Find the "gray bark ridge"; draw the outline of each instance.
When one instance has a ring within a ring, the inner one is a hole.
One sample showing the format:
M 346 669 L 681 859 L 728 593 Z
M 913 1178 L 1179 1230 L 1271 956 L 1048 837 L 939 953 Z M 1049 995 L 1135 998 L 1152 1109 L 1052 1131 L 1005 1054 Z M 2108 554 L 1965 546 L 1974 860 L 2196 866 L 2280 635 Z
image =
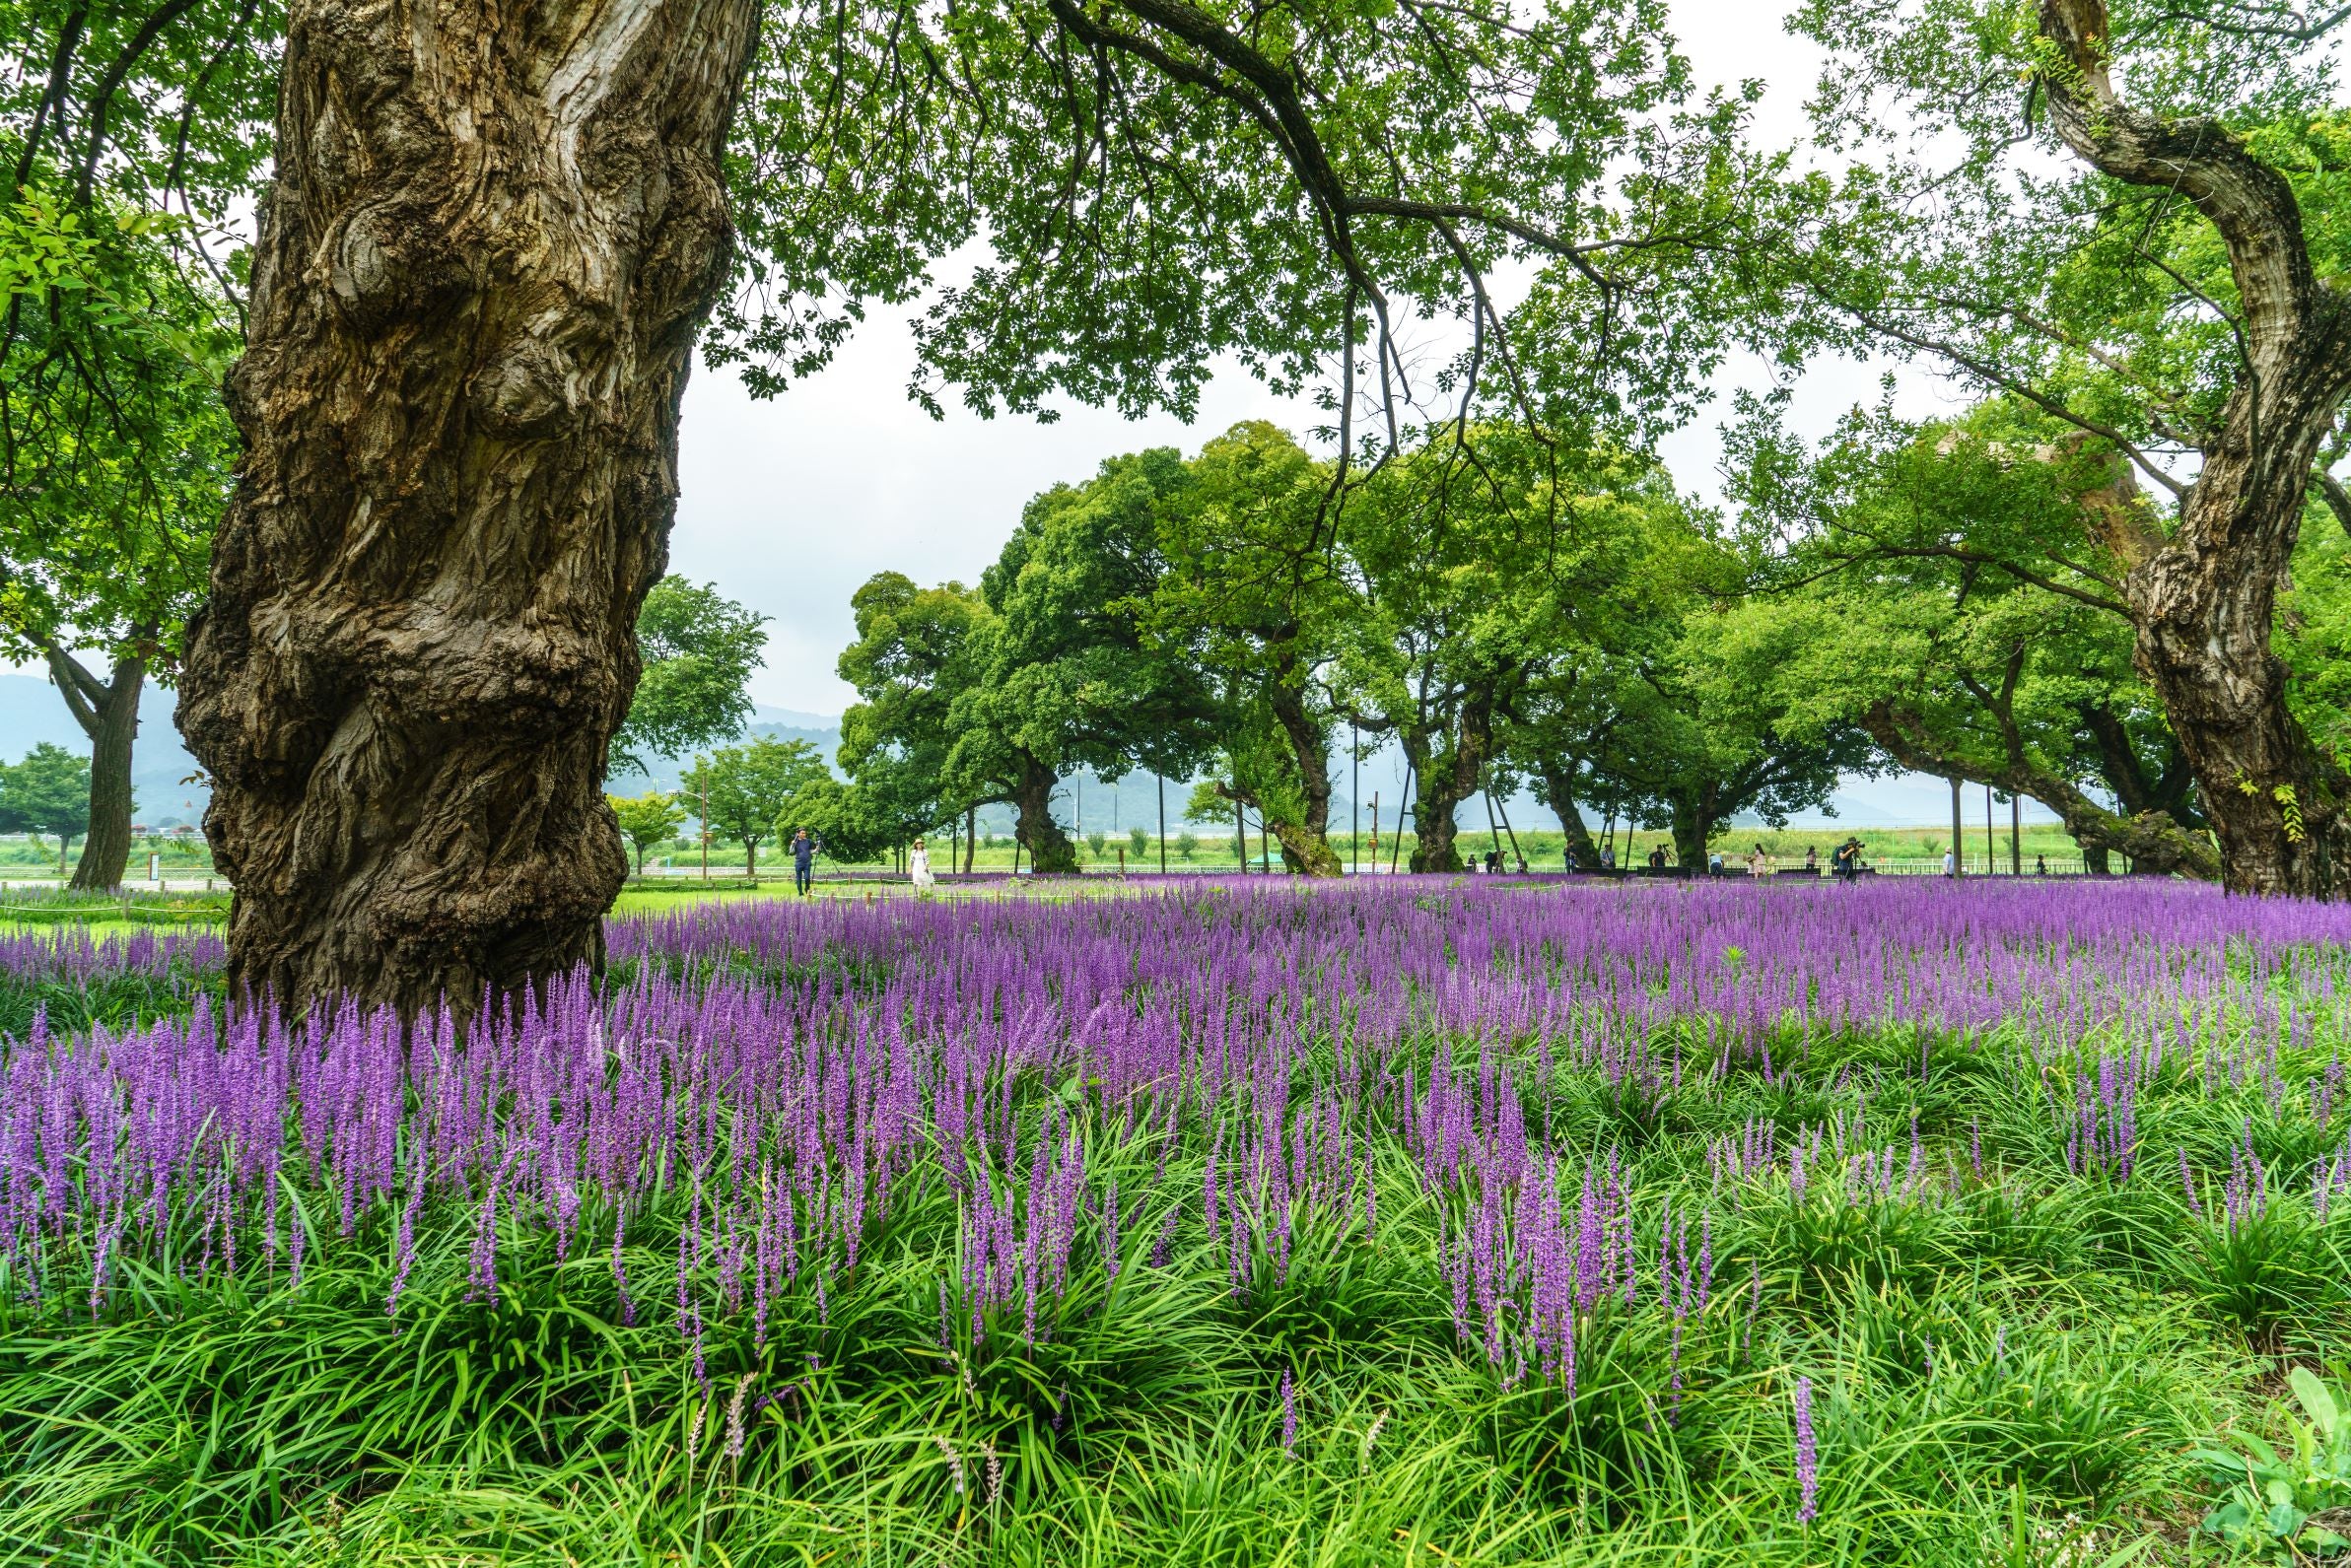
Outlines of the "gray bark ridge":
M 625 879 L 626 858 L 599 782 L 638 674 L 632 628 L 645 592 L 662 573 L 675 502 L 675 428 L 693 338 L 724 281 L 730 235 L 721 171 L 726 130 L 756 35 L 754 0 L 564 0 L 520 10 L 460 0 L 375 7 L 351 0 L 296 0 L 289 14 L 274 181 L 263 204 L 245 353 L 227 389 L 248 451 L 216 546 L 209 603 L 190 629 L 179 725 L 216 785 L 205 831 L 238 895 L 230 933 L 232 983 L 294 1006 L 340 991 L 413 1010 L 514 989 L 600 957 L 599 917 Z
M 2287 670 L 2270 646 L 2276 600 L 2293 553 L 2316 461 L 2351 385 L 2351 315 L 2338 292 L 2317 282 L 2292 186 L 2215 119 L 2162 119 L 2120 101 L 2106 64 L 2109 26 L 2105 0 L 2040 0 L 2040 27 L 2062 60 L 2042 73 L 2055 129 L 2071 151 L 2113 179 L 2178 192 L 2213 224 L 2226 246 L 2239 295 L 2243 365 L 2194 482 L 2183 490 L 2177 526 L 2167 535 L 2154 527 L 2126 482 L 2108 501 L 2101 540 L 2127 566 L 2123 588 L 2135 630 L 2134 661 L 2157 693 L 2201 788 L 2203 806 L 2220 846 L 2224 881 L 2232 891 L 2340 897 L 2348 884 L 2334 870 L 2351 852 L 2351 777 L 2311 739 L 2286 705 Z

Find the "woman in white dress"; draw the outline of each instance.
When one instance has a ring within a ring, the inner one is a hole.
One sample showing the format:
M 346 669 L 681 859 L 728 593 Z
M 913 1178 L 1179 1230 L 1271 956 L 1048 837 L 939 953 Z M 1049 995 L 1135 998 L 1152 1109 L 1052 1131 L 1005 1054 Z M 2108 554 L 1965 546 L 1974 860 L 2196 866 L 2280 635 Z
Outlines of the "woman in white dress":
M 927 891 L 933 888 L 935 880 L 932 871 L 925 842 L 918 837 L 909 854 L 910 881 L 918 892 Z

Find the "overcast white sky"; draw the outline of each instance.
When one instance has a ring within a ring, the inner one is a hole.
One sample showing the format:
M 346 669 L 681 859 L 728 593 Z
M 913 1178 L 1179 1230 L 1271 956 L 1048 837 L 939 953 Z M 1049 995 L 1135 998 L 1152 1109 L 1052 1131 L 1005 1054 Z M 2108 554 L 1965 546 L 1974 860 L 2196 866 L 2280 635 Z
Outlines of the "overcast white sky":
M 1028 498 L 1056 482 L 1082 480 L 1109 454 L 1172 443 L 1191 450 L 1240 418 L 1267 417 L 1302 435 L 1320 422 L 1312 408 L 1284 404 L 1237 370 L 1213 382 L 1192 427 L 1164 416 L 1134 423 L 1102 411 L 1072 407 L 1052 426 L 1007 416 L 985 422 L 956 407 L 935 423 L 903 395 L 914 358 L 903 318 L 875 316 L 830 368 L 772 403 L 753 402 L 731 375 L 698 372 L 683 405 L 680 510 L 672 545 L 671 571 L 722 584 L 726 594 L 772 617 L 766 668 L 752 683 L 756 699 L 774 707 L 836 715 L 855 699 L 833 666 L 854 632 L 847 601 L 855 588 L 876 571 L 895 569 L 925 582 L 953 578 L 972 582 L 1002 547 Z M 1796 140 L 1820 61 L 1814 47 L 1782 31 L 1787 0 L 1675 0 L 1675 32 L 1704 84 L 1758 76 L 1769 84 L 1756 132 L 1772 144 Z M 1798 425 L 1820 429 L 1852 403 L 1876 396 L 1876 368 L 1836 364 L 1814 372 L 1800 390 Z M 1714 417 L 1707 416 L 1667 443 L 1666 456 L 1683 488 L 1712 496 L 1718 444 Z M 1939 401 L 1939 384 L 1907 375 L 1905 401 Z M 1719 384 L 1764 381 L 1759 366 L 1735 365 Z

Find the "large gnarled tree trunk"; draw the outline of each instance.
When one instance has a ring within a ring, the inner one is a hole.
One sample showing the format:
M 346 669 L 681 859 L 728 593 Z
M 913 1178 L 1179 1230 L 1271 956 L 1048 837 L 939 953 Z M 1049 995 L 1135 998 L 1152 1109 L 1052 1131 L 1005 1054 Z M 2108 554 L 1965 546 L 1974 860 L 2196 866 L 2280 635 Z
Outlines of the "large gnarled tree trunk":
M 1058 780 L 1052 770 L 1024 757 L 1012 801 L 1017 813 L 1015 832 L 1018 844 L 1028 850 L 1032 871 L 1041 874 L 1074 874 L 1081 870 L 1074 845 L 1052 814 L 1050 798 Z
M 341 991 L 413 1009 L 524 986 L 600 956 L 599 918 L 625 878 L 626 858 L 599 781 L 638 675 L 632 631 L 644 593 L 661 576 L 675 504 L 676 415 L 695 334 L 724 279 L 729 232 L 720 168 L 726 125 L 756 34 L 754 0 L 561 0 L 526 8 L 468 0 L 296 0 L 289 15 L 274 181 L 262 210 L 245 354 L 228 389 L 248 452 L 216 546 L 211 601 L 191 632 L 179 723 L 215 783 L 205 831 L 237 893 L 230 933 L 232 985 L 272 993 L 283 1006 Z
M 1328 839 L 1332 787 L 1329 775 L 1329 751 L 1326 733 L 1293 680 L 1295 659 L 1285 652 L 1267 687 L 1267 703 L 1287 746 L 1297 793 L 1294 802 L 1273 797 L 1288 793 L 1285 789 L 1264 791 L 1218 783 L 1217 791 L 1223 798 L 1256 810 L 1265 829 L 1279 842 L 1287 870 L 1314 877 L 1342 876 L 1341 862 Z
M 53 640 L 44 650 L 51 674 L 72 715 L 92 743 L 88 830 L 69 886 L 79 890 L 108 890 L 122 885 L 129 859 L 134 809 L 132 764 L 139 703 L 146 675 L 146 660 L 133 651 L 117 656 L 108 679 L 102 682 Z
M 1599 850 L 1580 811 L 1574 792 L 1576 765 L 1554 755 L 1540 755 L 1536 758 L 1548 802 L 1561 823 L 1567 853 L 1577 870 L 1594 871 L 1600 864 Z
M 1449 748 L 1442 756 L 1433 752 L 1432 735 L 1406 728 L 1399 731 L 1415 778 L 1414 821 L 1416 838 L 1410 863 L 1415 872 L 1458 872 L 1464 867 L 1457 849 L 1456 808 L 1478 790 L 1491 748 L 1491 704 L 1488 698 L 1474 696 L 1465 699 L 1452 728 Z
M 2157 693 L 2198 782 L 2231 891 L 2333 897 L 2347 888 L 2340 869 L 2351 851 L 2351 778 L 2314 742 L 2287 708 L 2285 667 L 2271 649 L 2273 610 L 2298 535 L 2315 460 L 2351 385 L 2351 316 L 2337 291 L 2317 282 L 2292 187 L 2215 119 L 2162 119 L 2119 101 L 2105 64 L 2110 27 L 2103 0 L 2040 0 L 2040 31 L 2063 54 L 2066 68 L 2042 72 L 2055 127 L 2072 151 L 2114 179 L 2178 192 L 2215 226 L 2228 251 L 2239 296 L 2243 367 L 2195 479 L 2182 495 L 2177 526 L 2166 536 L 2119 486 L 2105 513 L 2104 541 L 2129 568 L 2122 586 L 2136 631 L 2135 663 Z

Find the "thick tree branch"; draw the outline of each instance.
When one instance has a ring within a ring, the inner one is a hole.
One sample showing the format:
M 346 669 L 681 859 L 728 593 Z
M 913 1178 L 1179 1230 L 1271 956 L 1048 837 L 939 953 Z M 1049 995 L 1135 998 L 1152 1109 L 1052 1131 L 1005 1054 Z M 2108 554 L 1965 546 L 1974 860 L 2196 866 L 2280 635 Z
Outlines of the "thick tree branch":
M 2178 190 L 2215 226 L 2226 243 L 2243 309 L 2249 354 L 2257 376 L 2299 356 L 2318 298 L 2298 204 L 2286 177 L 2251 155 L 2237 136 L 2218 121 L 2204 116 L 2168 120 L 2137 109 L 2118 99 L 2108 70 L 2110 32 L 2105 0 L 2040 0 L 2040 32 L 2062 57 L 2039 73 L 2047 87 L 2054 128 L 2070 148 L 2102 172 L 2129 184 Z
M 110 694 L 107 687 L 94 676 L 55 640 L 50 638 L 43 647 L 44 658 L 71 714 L 86 735 L 95 740 L 100 732 L 103 710 Z

